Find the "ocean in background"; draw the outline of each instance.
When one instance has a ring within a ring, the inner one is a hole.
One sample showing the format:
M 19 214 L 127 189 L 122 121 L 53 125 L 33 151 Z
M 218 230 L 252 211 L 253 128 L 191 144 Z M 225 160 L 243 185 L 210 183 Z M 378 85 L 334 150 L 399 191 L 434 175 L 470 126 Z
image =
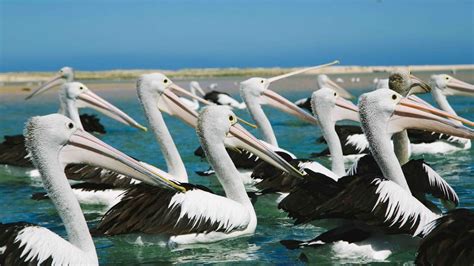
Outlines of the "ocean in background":
M 111 237 L 100 237 L 94 239 L 101 264 L 178 263 L 218 263 L 225 262 L 290 264 L 302 263 L 299 258 L 303 251 L 311 262 L 324 263 L 360 263 L 367 262 L 364 258 L 338 255 L 329 247 L 301 250 L 287 250 L 278 241 L 285 239 L 310 239 L 330 228 L 313 225 L 304 225 L 294 226 L 292 220 L 276 207 L 276 195 L 268 195 L 258 199 L 255 206 L 259 224 L 254 235 L 211 244 L 170 247 L 165 244 L 151 244 L 152 238 L 138 238 L 134 235 Z M 34 201 L 29 198 L 34 193 L 43 191 L 40 181 L 25 177 L 12 176 L 3 169 L 0 173 L 0 223 L 23 221 L 38 223 L 65 237 L 65 232 L 58 214 L 50 201 Z M 415 157 L 424 159 L 451 184 L 460 197 L 460 207 L 474 209 L 474 159 L 474 149 L 449 154 L 428 155 Z M 98 137 L 106 142 L 132 156 L 165 169 L 164 160 L 151 132 L 144 133 L 99 115 L 107 130 L 107 134 Z M 324 147 L 315 141 L 321 134 L 318 127 L 306 124 L 278 111 L 266 107 L 265 110 L 271 121 L 281 147 L 290 151 L 301 158 L 308 158 L 312 152 L 321 151 Z M 0 99 L 0 136 L 22 133 L 25 121 L 32 115 L 42 115 L 56 112 L 58 108 L 57 97 L 53 93 L 25 103 L 21 94 L 1 94 Z M 193 151 L 198 147 L 198 140 L 194 130 L 175 118 L 165 115 L 165 119 L 186 165 L 191 182 L 207 186 L 218 193 L 222 194 L 222 189 L 214 176 L 206 177 L 197 176 L 194 171 L 207 169 L 208 165 L 193 155 Z M 114 91 L 112 85 L 108 89 L 94 91 L 142 123 L 147 124 L 133 89 L 128 90 Z M 306 82 L 298 82 L 309 78 L 302 77 L 292 79 L 292 86 L 300 86 L 296 89 L 279 85 L 278 91 L 284 96 L 293 101 L 310 95 L 311 91 Z M 474 110 L 473 99 L 468 97 L 450 97 L 449 101 L 460 116 L 474 121 Z M 398 263 L 413 262 L 416 250 L 411 247 L 402 247 L 400 251 L 391 255 L 386 261 Z M 105 210 L 99 206 L 87 206 L 82 207 L 90 228 L 96 224 Z M 233 85 L 242 79 L 227 78 L 218 81 L 225 85 Z M 246 111 L 238 111 L 237 115 L 252 121 Z M 331 166 L 328 158 L 317 159 L 326 166 Z M 371 88 L 352 90 L 357 96 Z M 431 95 L 425 95 L 421 97 L 432 103 Z M 82 110 L 81 113 L 94 113 L 89 110 Z M 239 98 L 237 90 L 231 93 Z M 248 129 L 257 135 L 257 130 Z M 210 80 L 201 79 L 204 84 Z M 94 83 L 88 87 L 94 90 Z M 179 82 L 184 85 L 187 81 Z

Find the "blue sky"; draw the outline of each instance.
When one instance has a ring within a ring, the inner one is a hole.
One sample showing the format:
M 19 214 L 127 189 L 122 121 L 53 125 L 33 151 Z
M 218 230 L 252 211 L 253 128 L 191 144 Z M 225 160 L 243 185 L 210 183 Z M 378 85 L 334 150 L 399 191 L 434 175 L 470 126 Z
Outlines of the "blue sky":
M 0 0 L 0 71 L 55 70 L 66 64 L 84 70 L 150 68 L 173 69 L 200 67 L 242 67 L 295 66 L 312 65 L 336 59 L 347 65 L 440 64 L 474 63 L 474 1 L 368 0 L 353 1 L 345 0 L 320 1 L 192 0 L 149 1 L 143 0 L 126 1 L 121 0 Z

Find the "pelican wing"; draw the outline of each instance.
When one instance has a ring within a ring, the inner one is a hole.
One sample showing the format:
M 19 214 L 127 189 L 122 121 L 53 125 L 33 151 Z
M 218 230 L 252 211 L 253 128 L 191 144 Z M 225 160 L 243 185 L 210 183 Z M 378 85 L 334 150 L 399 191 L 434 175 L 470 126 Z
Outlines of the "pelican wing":
M 374 159 L 372 155 L 368 154 L 367 154 L 355 160 L 352 166 L 348 169 L 347 174 L 348 175 L 362 175 L 371 174 L 381 176 L 382 174 L 379 167 L 377 163 Z
M 429 164 L 425 163 L 423 160 L 419 159 L 420 160 L 412 160 L 405 164 L 402 168 L 407 180 L 409 186 L 411 190 L 415 193 L 424 193 L 430 194 L 435 197 L 441 199 L 446 200 L 451 202 L 457 206 L 459 204 L 459 200 L 458 196 L 452 187 L 436 172 L 431 168 Z
M 426 163 L 420 159 L 418 160 L 411 160 L 402 166 L 402 169 L 410 189 L 414 196 L 423 202 L 431 205 L 424 196 L 426 194 L 430 194 L 435 197 L 440 199 L 449 201 L 457 206 L 459 202 L 459 198 L 453 188 L 437 173 Z M 376 176 L 382 176 L 380 169 L 374 159 L 371 155 L 365 155 L 356 161 L 348 171 L 348 175 L 366 175 L 370 174 Z
M 418 235 L 428 223 L 437 218 L 438 216 L 432 212 L 418 200 L 402 188 L 393 182 L 383 178 L 371 177 L 372 175 L 364 176 L 351 176 L 343 178 L 340 183 L 346 183 L 344 190 L 330 200 L 322 204 L 317 210 L 317 217 L 322 218 L 340 218 L 355 219 L 363 222 L 369 225 L 379 226 L 390 232 L 397 233 L 405 233 L 414 235 Z
M 81 123 L 84 129 L 88 132 L 94 133 L 105 134 L 106 132 L 105 128 L 100 122 L 100 120 L 96 115 L 82 114 L 80 116 Z
M 14 135 L 12 136 L 4 136 L 5 140 L 0 144 L 0 164 L 4 164 L 21 167 L 34 167 L 28 155 L 25 145 L 25 140 L 23 135 Z
M 278 207 L 289 213 L 288 216 L 295 219 L 295 224 L 299 224 L 309 222 L 318 216 L 317 207 L 336 195 L 343 189 L 343 186 L 331 178 L 319 173 L 312 172 L 311 170 L 306 169 L 307 175 L 302 179 L 292 188 L 290 193 L 280 202 Z
M 21 223 L 0 224 L 0 265 L 93 265 L 98 263 L 92 257 L 48 229 L 28 223 L 20 222 Z
M 142 184 L 134 186 L 127 190 L 121 201 L 106 213 L 97 228 L 98 232 L 108 235 L 112 235 L 128 233 L 136 233 L 159 234 L 177 235 L 193 233 L 203 233 L 215 231 L 228 232 L 245 229 L 250 221 L 250 214 L 244 206 L 232 200 L 214 194 L 204 187 L 181 183 L 186 188 L 186 192 L 180 192 L 167 190 Z
M 65 172 L 68 179 L 84 181 L 95 184 L 103 184 L 108 185 L 113 188 L 125 188 L 133 184 L 141 182 L 124 175 L 99 167 L 83 164 L 72 164 L 65 167 Z
M 466 209 L 457 209 L 448 213 L 442 217 L 430 223 L 424 232 L 425 235 L 420 244 L 415 262 L 418 265 L 474 265 L 474 248 L 473 244 L 474 238 L 474 213 Z

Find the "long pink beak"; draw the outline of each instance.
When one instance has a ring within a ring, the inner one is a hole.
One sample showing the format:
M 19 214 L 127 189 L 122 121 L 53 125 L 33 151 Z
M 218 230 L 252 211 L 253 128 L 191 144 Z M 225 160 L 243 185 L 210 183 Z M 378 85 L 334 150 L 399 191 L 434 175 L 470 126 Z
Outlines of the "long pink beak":
M 151 169 L 146 167 L 134 159 L 105 143 L 92 135 L 81 129 L 77 129 L 71 136 L 66 144 L 61 148 L 60 155 L 61 162 L 65 164 L 74 163 L 83 163 L 106 168 L 132 177 L 149 184 L 179 191 L 186 191 L 177 181 L 170 181 L 174 178 L 167 173 L 157 168 Z
M 459 137 L 463 138 L 472 139 L 474 138 L 474 130 L 458 123 L 457 121 L 470 126 L 474 126 L 474 123 L 466 119 L 420 103 L 407 98 L 403 98 L 397 105 L 388 126 L 389 130 L 393 133 L 409 128 L 427 130 Z
M 37 88 L 29 95 L 24 99 L 27 100 L 28 100 L 47 91 L 49 89 L 61 83 L 62 76 L 61 74 L 57 74 L 52 78 Z
M 87 89 L 87 91 L 80 94 L 77 98 L 82 104 L 83 106 L 92 108 L 106 115 L 119 122 L 142 130 L 147 132 L 147 128 L 143 126 L 136 121 L 125 113 L 107 101 L 91 91 Z

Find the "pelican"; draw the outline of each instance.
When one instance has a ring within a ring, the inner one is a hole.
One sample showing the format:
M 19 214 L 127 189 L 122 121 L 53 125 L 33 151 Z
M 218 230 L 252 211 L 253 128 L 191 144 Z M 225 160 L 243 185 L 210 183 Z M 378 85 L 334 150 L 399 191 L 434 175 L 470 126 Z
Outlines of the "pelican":
M 277 151 L 290 159 L 295 157 L 293 154 L 279 147 L 271 125 L 261 106 L 263 104 L 268 104 L 282 111 L 290 114 L 312 124 L 317 124 L 317 120 L 311 115 L 301 109 L 294 104 L 278 94 L 268 89 L 270 84 L 279 80 L 311 70 L 321 68 L 338 63 L 338 60 L 328 64 L 312 67 L 302 69 L 269 78 L 262 78 L 254 77 L 240 83 L 240 89 L 241 95 L 252 117 L 256 123 L 264 141 L 270 146 L 272 150 Z M 228 151 L 234 163 L 238 168 L 252 171 L 260 162 L 258 158 L 249 153 L 242 152 L 240 153 L 229 149 Z M 314 168 L 330 174 L 330 171 L 321 165 L 313 162 Z M 266 175 L 261 176 L 247 179 L 249 184 L 253 184 Z M 197 156 L 204 157 L 204 153 L 202 152 L 202 148 L 199 148 L 193 153 Z M 212 168 L 204 172 L 198 172 L 202 175 L 208 175 L 213 173 Z
M 274 146 L 278 147 L 278 143 L 274 134 L 272 127 L 261 106 L 262 102 L 268 103 L 274 107 L 293 115 L 312 124 L 317 124 L 318 120 L 281 96 L 267 88 L 272 82 L 313 69 L 316 69 L 337 63 L 337 61 L 332 63 L 314 67 L 307 68 L 267 79 L 261 78 L 251 78 L 241 83 L 241 93 L 244 100 L 250 113 L 262 134 L 264 140 Z M 273 168 L 268 169 L 266 164 L 260 164 L 259 169 L 255 169 L 252 175 L 253 179 L 261 179 L 268 175 L 273 177 L 257 186 L 264 190 L 275 189 L 279 191 L 286 190 L 281 185 L 286 182 L 286 176 L 273 173 Z M 286 153 L 288 160 L 294 160 L 294 164 L 297 164 L 300 169 L 305 168 L 315 172 L 323 173 L 336 180 L 341 177 L 317 162 L 304 159 L 299 159 L 295 160 L 295 156 L 281 149 L 280 153 Z M 344 103 L 347 108 L 353 108 L 350 102 L 346 101 Z
M 311 178 L 306 178 L 307 182 L 300 184 L 280 203 L 279 207 L 289 212 L 290 216 L 296 218 L 298 222 L 306 222 L 313 219 L 330 218 L 341 218 L 354 220 L 355 224 L 370 225 L 363 230 L 366 235 L 353 242 L 360 242 L 373 235 L 371 227 L 386 232 L 408 234 L 415 236 L 423 236 L 424 231 L 430 223 L 439 217 L 415 198 L 396 156 L 390 141 L 391 136 L 408 128 L 414 128 L 433 131 L 471 139 L 474 138 L 474 130 L 459 124 L 450 119 L 473 125 L 473 123 L 464 119 L 414 101 L 388 89 L 381 89 L 362 95 L 359 99 L 359 115 L 364 132 L 369 140 L 371 152 L 380 168 L 381 175 L 369 173 L 364 175 L 347 176 L 336 182 L 327 177 L 316 175 Z M 438 187 L 436 192 L 428 188 L 429 193 L 450 197 L 445 183 L 439 184 L 441 180 L 429 175 L 431 187 Z M 324 244 L 316 239 L 312 241 L 294 241 L 283 243 L 293 247 L 300 247 Z M 354 238 L 345 234 L 354 230 L 342 230 L 338 228 L 332 233 L 343 232 L 336 240 L 349 240 Z M 304 198 L 304 194 L 311 192 L 313 196 Z M 320 187 L 321 193 L 317 192 L 316 187 Z M 333 195 L 328 195 L 329 190 Z
M 262 135 L 263 140 L 276 147 L 278 147 L 278 143 L 271 126 L 270 122 L 263 111 L 261 104 L 268 104 L 275 108 L 299 118 L 300 119 L 312 124 L 317 124 L 317 120 L 313 116 L 308 113 L 303 111 L 297 106 L 278 94 L 268 89 L 271 83 L 272 83 L 285 78 L 312 70 L 330 66 L 339 62 L 335 61 L 328 64 L 312 67 L 302 69 L 281 75 L 269 78 L 263 78 L 255 77 L 241 82 L 240 87 L 241 95 L 246 104 L 251 115 Z
M 298 164 L 300 168 L 309 173 L 316 172 L 322 172 L 334 180 L 336 180 L 345 175 L 344 161 L 341 146 L 337 135 L 334 129 L 336 122 L 342 120 L 359 121 L 358 112 L 358 108 L 351 102 L 345 99 L 332 89 L 324 87 L 312 93 L 311 101 L 313 112 L 318 121 L 322 133 L 328 144 L 331 154 L 331 170 L 320 170 L 310 166 L 315 164 L 308 160 Z M 262 163 L 256 167 L 252 175 L 255 177 L 265 176 L 269 176 L 256 185 L 257 187 L 265 192 L 271 192 L 280 191 L 287 192 L 298 183 L 304 180 L 293 177 L 279 171 Z M 297 161 L 289 158 L 290 162 Z
M 199 101 L 195 98 L 193 98 L 189 99 L 184 97 L 180 97 L 181 102 L 187 106 L 191 109 L 195 111 L 197 111 L 199 108 Z M 197 81 L 191 81 L 189 85 L 191 93 L 195 96 L 197 96 L 196 94 L 196 90 L 197 91 L 202 95 L 206 94 L 204 92 Z
M 388 79 L 382 79 L 378 81 L 376 89 L 391 89 L 405 96 L 409 95 L 411 99 L 431 107 L 432 106 L 413 94 L 418 93 L 425 93 L 431 90 L 430 86 L 417 77 L 411 74 L 408 71 L 398 70 L 391 73 Z M 357 159 L 361 156 L 369 152 L 367 140 L 360 127 L 361 126 L 349 125 L 336 125 L 336 131 L 341 141 L 343 152 L 347 159 Z M 431 136 L 432 139 L 436 139 L 440 134 L 433 134 L 429 132 L 419 130 L 409 129 L 407 137 L 407 132 L 402 132 L 394 135 L 394 141 L 399 145 L 396 151 L 399 152 L 404 152 L 397 155 L 401 159 L 401 163 L 404 164 L 408 159 L 411 153 L 413 144 L 410 147 L 410 139 L 416 140 L 421 136 Z M 318 153 L 311 154 L 316 157 L 329 155 L 329 149 L 327 148 Z M 321 137 L 316 141 L 322 143 L 326 141 Z
M 59 98 L 60 106 L 59 113 L 70 117 L 79 127 L 83 128 L 78 111 L 78 106 L 87 107 L 94 109 L 117 121 L 126 125 L 131 126 L 146 131 L 146 128 L 141 125 L 125 113 L 96 94 L 89 89 L 83 84 L 79 82 L 67 82 L 60 87 Z M 6 137 L 6 139 L 0 146 L 0 164 L 11 166 L 31 168 L 33 166 L 26 151 L 24 138 L 21 134 L 13 137 L 15 141 L 11 141 L 11 137 Z
M 186 107 L 174 93 L 180 93 L 194 98 L 207 105 L 212 105 L 212 103 L 195 96 L 177 85 L 164 75 L 160 73 L 142 75 L 137 83 L 137 90 L 140 101 L 145 111 L 146 116 L 164 155 L 168 167 L 168 171 L 180 181 L 184 182 L 188 181 L 185 168 L 178 151 L 166 126 L 160 112 L 164 112 L 177 117 L 187 124 L 194 128 L 197 128 L 197 120 L 198 114 L 194 111 Z M 234 139 L 226 139 L 226 145 L 232 150 L 238 147 L 248 151 L 252 151 L 245 148 L 245 144 Z M 244 180 L 248 179 L 246 175 L 241 175 Z
M 453 115 L 457 115 L 456 113 L 447 100 L 447 96 L 456 95 L 474 97 L 474 85 L 462 81 L 448 75 L 443 75 L 431 75 L 432 90 L 431 93 L 434 100 L 441 109 Z M 457 138 L 449 136 L 446 136 L 439 141 L 425 145 L 427 146 L 412 150 L 415 153 L 423 153 L 428 152 L 445 153 L 468 149 L 471 147 L 471 141 L 467 139 Z
M 342 97 L 347 99 L 351 99 L 354 97 L 350 93 L 335 82 L 331 80 L 328 76 L 324 74 L 320 74 L 317 78 L 317 84 L 319 89 L 323 88 L 324 87 L 331 88 L 337 92 Z M 311 101 L 311 97 L 307 97 L 309 98 L 303 98 L 296 101 L 295 102 L 296 105 L 301 108 L 305 109 L 309 112 L 312 112 Z
M 164 182 L 156 172 L 152 172 L 130 157 L 108 145 L 85 131 L 77 124 L 70 119 L 60 114 L 54 114 L 45 116 L 31 118 L 27 123 L 25 129 L 26 145 L 31 155 L 34 165 L 39 169 L 44 186 L 51 198 L 65 227 L 68 241 L 48 229 L 29 223 L 24 222 L 5 224 L 0 224 L 0 265 L 32 264 L 39 265 L 47 264 L 60 265 L 98 265 L 98 259 L 94 244 L 79 204 L 73 194 L 64 172 L 65 166 L 70 163 L 81 163 L 92 164 L 119 172 L 135 178 L 152 185 L 167 187 L 176 184 Z
M 332 162 L 332 171 L 341 176 L 346 175 L 344 166 L 344 162 L 341 144 L 335 129 L 335 121 L 343 118 L 347 118 L 355 121 L 358 117 L 358 108 L 353 108 L 349 109 L 350 105 L 346 105 L 347 112 L 335 111 L 338 100 L 338 95 L 332 90 L 328 88 L 323 88 L 313 93 L 312 100 L 312 104 L 314 112 L 320 123 L 321 131 L 328 145 L 330 151 Z M 409 155 L 404 155 L 407 151 L 404 146 L 405 142 L 395 139 L 393 143 L 394 151 L 406 177 L 411 190 L 416 198 L 432 210 L 440 212 L 438 208 L 424 197 L 428 189 L 432 192 L 436 190 L 443 190 L 446 198 L 443 198 L 445 205 L 448 201 L 453 205 L 457 205 L 459 200 L 457 195 L 453 189 L 426 163 L 422 159 L 409 161 L 408 160 Z M 347 173 L 348 175 L 361 174 L 382 174 L 377 164 L 370 155 L 366 155 L 352 166 Z M 343 115 L 347 117 L 340 117 Z
M 186 183 L 178 183 L 171 189 L 139 185 L 128 189 L 121 201 L 107 212 L 97 227 L 97 232 L 107 235 L 112 235 L 128 233 L 162 234 L 169 243 L 178 244 L 206 243 L 253 234 L 257 224 L 257 218 L 251 202 L 248 197 L 244 186 L 235 167 L 225 149 L 227 138 L 237 139 L 246 144 L 254 153 L 283 170 L 295 173 L 300 173 L 261 142 L 256 139 L 236 123 L 238 120 L 231 110 L 222 106 L 208 106 L 202 110 L 198 118 L 196 131 L 209 162 L 215 170 L 217 177 L 225 192 L 225 197 L 214 194 L 207 188 Z
M 218 84 L 214 83 L 210 85 L 210 87 L 211 91 L 204 94 L 203 95 L 205 100 L 207 100 L 216 104 L 219 105 L 227 106 L 231 108 L 241 109 L 245 109 L 246 105 L 243 101 L 242 103 L 234 99 L 230 94 L 224 92 L 216 91 L 217 85 Z
M 45 92 L 51 88 L 56 87 L 54 86 L 59 86 L 67 82 L 73 82 L 75 78 L 75 73 L 73 68 L 67 66 L 60 69 L 54 76 L 37 88 L 29 95 L 24 100 L 28 100 Z M 101 124 L 98 118 L 94 115 L 85 114 L 81 114 L 80 117 L 82 126 L 86 131 L 104 134 L 106 133 L 105 127 Z M 78 107 L 81 108 L 81 106 Z
M 188 182 L 188 175 L 183 161 L 163 118 L 162 111 L 176 117 L 192 127 L 196 128 L 198 114 L 193 110 L 181 102 L 181 99 L 174 93 L 180 93 L 200 100 L 205 104 L 212 104 L 203 100 L 175 84 L 167 77 L 160 73 L 153 73 L 140 76 L 137 82 L 137 91 L 138 97 L 150 126 L 160 147 L 167 167 L 168 179 L 179 182 Z M 79 179 L 107 185 L 79 184 L 73 186 L 76 195 L 81 203 L 91 203 L 112 206 L 121 199 L 124 189 L 129 188 L 131 184 L 137 183 L 128 177 L 109 171 L 94 167 L 88 167 L 87 172 L 81 167 L 74 167 L 73 170 L 67 171 L 68 177 L 73 174 Z M 232 149 L 248 149 L 252 152 L 252 148 L 238 140 L 227 138 L 226 145 Z M 145 164 L 152 170 L 157 168 L 151 165 Z M 36 195 L 36 197 L 42 198 L 42 195 Z M 92 186 L 94 190 L 88 189 Z
M 408 129 L 408 139 L 404 138 L 407 143 L 410 153 L 414 155 L 425 154 L 432 154 L 447 153 L 471 148 L 471 141 L 466 139 L 454 137 L 448 135 L 412 129 Z M 474 95 L 474 86 L 454 78 L 448 75 L 432 75 L 431 80 L 432 88 L 431 93 L 435 101 L 441 109 L 454 115 L 456 114 L 446 99 L 446 95 L 461 95 L 470 96 Z M 344 154 L 364 154 L 368 152 L 368 143 L 359 127 L 345 125 L 343 126 L 337 126 L 336 130 L 341 139 L 347 141 L 344 145 Z M 389 83 L 387 79 L 382 79 L 378 81 L 376 89 L 385 88 L 389 88 Z M 414 95 L 410 95 L 409 97 L 419 102 L 432 107 L 432 105 Z M 328 149 L 313 155 L 317 156 L 328 155 Z M 397 72 L 402 75 L 404 71 Z M 324 141 L 321 138 L 318 142 Z

